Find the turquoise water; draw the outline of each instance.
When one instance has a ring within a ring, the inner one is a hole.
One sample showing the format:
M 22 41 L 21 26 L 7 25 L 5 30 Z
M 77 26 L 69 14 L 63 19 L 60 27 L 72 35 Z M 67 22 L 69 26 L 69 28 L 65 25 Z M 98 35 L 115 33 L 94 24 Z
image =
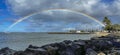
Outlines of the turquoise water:
M 92 36 L 93 38 L 93 34 L 53 34 L 39 33 L 0 33 L 0 48 L 7 47 L 8 47 L 15 50 L 23 50 L 29 46 L 31 44 L 37 46 L 41 46 L 47 44 L 58 42 L 62 42 L 64 40 L 76 40 L 81 39 L 86 40 L 91 38 Z

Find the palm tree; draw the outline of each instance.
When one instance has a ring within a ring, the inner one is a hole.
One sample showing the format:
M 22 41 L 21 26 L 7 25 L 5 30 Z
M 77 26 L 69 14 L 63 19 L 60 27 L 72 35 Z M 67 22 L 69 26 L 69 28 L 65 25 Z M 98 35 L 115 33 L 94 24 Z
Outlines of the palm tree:
M 105 17 L 103 21 L 104 24 L 107 25 L 111 25 L 112 24 L 110 20 L 109 21 L 108 17 Z
M 112 29 L 112 25 L 111 21 L 107 18 L 109 17 L 105 17 L 103 21 L 103 22 L 105 25 L 104 31 L 105 30 L 107 30 L 109 33 L 113 28 Z

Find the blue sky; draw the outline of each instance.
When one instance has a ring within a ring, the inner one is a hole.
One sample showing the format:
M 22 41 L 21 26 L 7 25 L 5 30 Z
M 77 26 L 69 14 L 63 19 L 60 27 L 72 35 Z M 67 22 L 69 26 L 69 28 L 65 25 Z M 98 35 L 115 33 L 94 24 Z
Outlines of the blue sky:
M 65 31 L 71 29 L 75 29 L 79 30 L 82 29 L 86 29 L 85 27 L 86 25 L 88 29 L 94 28 L 97 29 L 102 26 L 93 20 L 89 19 L 89 17 L 86 17 L 82 15 L 79 15 L 75 13 L 60 11 L 46 11 L 44 10 L 60 9 L 73 10 L 77 12 L 81 12 L 85 14 L 89 14 L 90 16 L 94 17 L 100 21 L 105 17 L 103 16 L 108 16 L 113 23 L 118 23 L 119 25 L 120 18 L 119 20 L 120 14 L 120 10 L 119 6 L 120 4 L 120 0 L 0 0 L 0 32 L 2 32 L 6 30 L 10 32 L 38 32 L 57 31 Z M 41 13 L 34 15 L 23 21 L 17 24 L 8 30 L 7 30 L 10 26 L 11 25 L 21 18 L 29 15 L 30 14 L 35 13 L 37 12 L 41 12 Z
M 19 16 L 14 14 L 14 12 L 8 8 L 11 8 L 9 6 L 11 5 L 8 5 L 6 1 L 8 0 L 1 0 L 0 3 L 0 32 L 3 32 L 4 31 L 12 24 L 18 19 L 19 19 Z M 19 29 L 18 28 L 17 26 L 14 30 L 11 31 L 13 32 L 17 30 L 18 30 L 21 31 L 19 30 L 24 31 L 25 30 Z

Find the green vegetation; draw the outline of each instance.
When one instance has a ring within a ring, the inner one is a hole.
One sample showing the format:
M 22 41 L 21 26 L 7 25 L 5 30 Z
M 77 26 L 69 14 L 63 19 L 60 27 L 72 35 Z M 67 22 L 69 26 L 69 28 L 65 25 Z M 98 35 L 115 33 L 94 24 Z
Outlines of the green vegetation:
M 112 24 L 110 20 L 109 21 L 108 17 L 105 17 L 103 21 L 103 23 L 105 23 L 107 25 L 111 25 Z
M 112 22 L 107 18 L 109 17 L 105 17 L 103 21 L 103 22 L 105 25 L 104 30 L 107 30 L 108 32 L 119 31 L 120 31 L 120 25 L 118 24 L 112 24 Z
M 114 24 L 113 26 L 112 24 L 113 30 L 114 31 L 120 31 L 120 25 L 118 24 Z
M 103 22 L 105 25 L 104 30 L 107 30 L 109 33 L 112 29 L 112 24 L 110 20 L 109 21 L 108 17 L 105 17 L 103 21 Z

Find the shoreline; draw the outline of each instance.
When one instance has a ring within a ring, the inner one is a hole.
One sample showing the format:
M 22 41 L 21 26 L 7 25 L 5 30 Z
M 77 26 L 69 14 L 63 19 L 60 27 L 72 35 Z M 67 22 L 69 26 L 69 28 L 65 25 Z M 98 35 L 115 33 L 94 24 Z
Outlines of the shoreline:
M 93 33 L 88 33 L 86 32 L 82 33 L 78 33 L 66 32 L 46 32 L 49 34 L 91 34 Z
M 104 32 L 95 32 L 94 35 L 95 37 L 106 36 L 112 33 Z
M 117 51 L 120 51 L 119 49 L 120 47 L 120 36 L 115 36 L 117 35 L 110 34 L 110 35 L 98 37 L 94 37 L 89 40 L 80 40 L 82 39 L 72 41 L 70 40 L 65 40 L 62 42 L 49 44 L 38 47 L 40 46 L 37 46 L 29 45 L 29 47 L 22 51 L 19 51 L 13 50 L 7 47 L 5 48 L 0 49 L 0 55 L 5 55 L 3 54 L 8 55 L 87 55 L 85 54 L 94 55 L 92 54 L 96 55 L 100 53 L 109 54 L 114 54 L 112 53 L 116 54 L 116 50 Z M 118 53 L 120 54 L 120 52 L 117 52 Z M 114 49 L 115 51 L 113 51 Z

